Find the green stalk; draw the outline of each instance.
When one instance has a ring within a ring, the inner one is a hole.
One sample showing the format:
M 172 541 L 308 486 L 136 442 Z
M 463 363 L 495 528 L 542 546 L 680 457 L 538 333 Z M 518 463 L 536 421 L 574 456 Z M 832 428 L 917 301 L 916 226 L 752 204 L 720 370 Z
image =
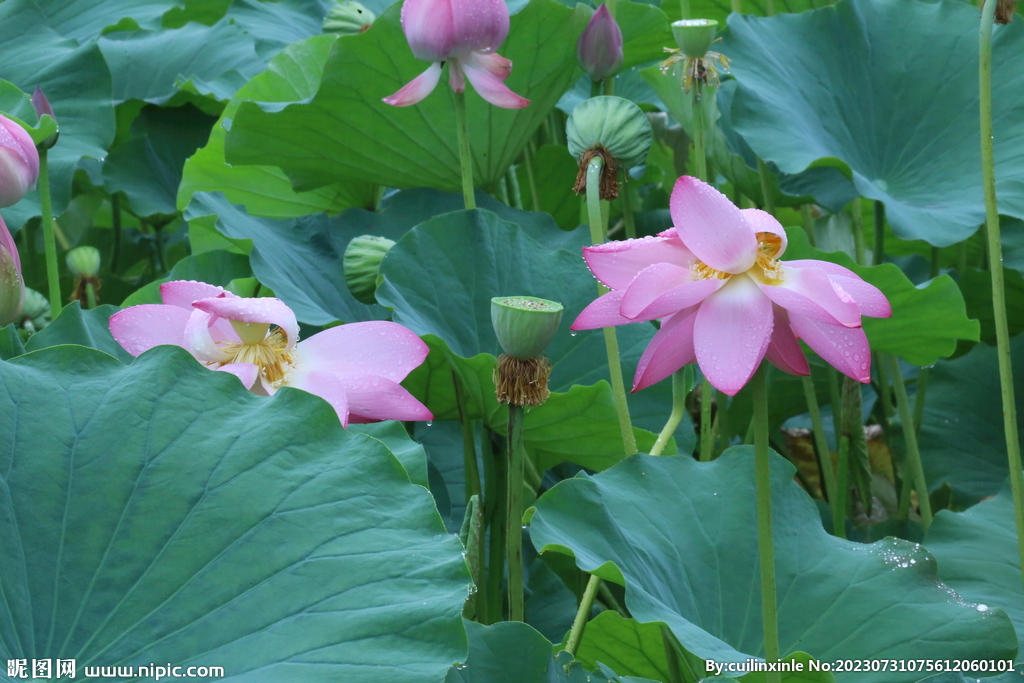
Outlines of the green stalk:
M 452 378 L 455 396 L 459 414 L 463 444 L 465 483 L 465 499 L 467 503 L 473 495 L 480 495 L 481 491 L 479 470 L 477 460 L 473 424 L 469 417 L 464 394 L 464 390 L 457 375 L 453 369 Z
M 712 458 L 714 442 L 714 432 L 711 413 L 712 406 L 713 388 L 706 376 L 702 379 L 701 392 L 701 413 L 700 436 L 699 460 L 703 462 L 709 462 Z
M 731 11 L 735 13 L 742 13 L 742 0 L 731 0 Z
M 875 364 L 878 369 L 879 383 L 879 392 L 883 409 L 883 414 L 887 423 L 894 414 L 888 370 L 881 354 L 876 352 L 874 360 Z
M 636 234 L 635 219 L 631 203 L 629 191 L 627 184 L 628 178 L 628 172 L 623 169 L 623 179 L 620 196 L 625 232 L 627 239 L 632 239 L 636 238 Z
M 866 250 L 863 221 L 862 208 L 862 200 L 858 196 L 853 202 L 852 210 L 853 232 L 855 247 L 855 254 L 856 260 L 859 265 L 866 265 Z
M 769 177 L 769 173 L 766 163 L 758 156 L 757 163 L 759 177 L 763 198 L 763 209 L 767 212 L 774 215 L 775 208 L 774 203 L 774 197 L 771 191 Z
M 578 650 L 595 597 L 602 582 L 600 578 L 591 573 L 571 629 L 565 650 L 575 657 Z
M 997 347 L 1010 479 L 1014 503 L 1020 567 L 1024 570 L 1024 485 L 1016 413 L 1005 296 L 1003 262 L 995 184 L 991 90 L 992 31 L 996 0 L 986 0 L 983 7 L 980 30 L 979 74 L 982 168 L 986 208 L 987 241 L 993 293 L 993 304 L 997 337 Z
M 466 209 L 476 209 L 474 191 L 473 168 L 468 129 L 468 121 L 466 109 L 464 92 L 455 92 L 453 96 L 457 131 L 464 203 Z
M 511 201 L 514 208 L 521 210 L 524 208 L 522 198 L 518 177 L 514 166 L 510 166 L 506 174 L 506 178 Z
M 762 364 L 755 373 L 752 382 L 753 399 L 755 475 L 758 537 L 760 567 L 765 658 L 766 662 L 774 663 L 781 660 L 778 631 L 774 550 L 772 527 L 770 457 L 768 427 L 768 402 L 766 372 L 766 364 Z M 770 671 L 766 673 L 766 683 L 781 683 L 781 673 Z
M 526 167 L 533 211 L 540 211 L 541 209 L 533 164 L 533 158 L 535 153 L 533 140 L 531 140 L 524 151 L 524 163 Z
M 508 570 L 508 600 L 510 621 L 524 621 L 524 609 L 522 547 L 523 490 L 525 451 L 523 432 L 524 411 L 522 406 L 508 404 L 508 474 L 506 536 L 506 554 Z
M 701 180 L 707 182 L 707 162 L 705 149 L 703 105 L 701 101 L 702 95 L 702 83 L 698 80 L 693 83 L 691 94 L 693 124 L 694 154 L 696 166 L 696 177 Z
M 615 76 L 610 76 L 603 80 L 603 94 L 606 96 L 610 96 L 614 95 L 614 90 Z
M 94 284 L 90 281 L 85 283 L 87 309 L 93 309 L 97 307 L 97 301 Z
M 914 426 L 915 432 L 919 433 L 923 422 L 923 415 L 929 378 L 929 368 L 924 367 L 919 370 L 915 395 L 914 412 Z
M 110 269 L 111 273 L 116 273 L 120 257 L 121 245 L 122 217 L 121 213 L 120 196 L 116 191 L 110 198 L 112 217 L 112 247 L 110 263 Z
M 504 576 L 506 509 L 506 475 L 503 460 L 494 454 L 490 431 L 485 426 L 482 433 L 481 448 L 484 463 L 486 487 L 484 504 L 485 522 L 490 528 L 486 588 L 487 623 L 495 623 L 502 620 L 502 584 Z
M 774 0 L 765 0 L 765 12 L 766 16 L 772 16 L 775 14 L 774 7 Z
M 42 223 L 44 236 L 45 256 L 52 319 L 56 319 L 62 308 L 62 298 L 60 290 L 56 243 L 50 188 L 48 174 L 48 154 L 46 149 L 39 149 L 39 172 L 38 183 L 42 215 Z
M 661 455 L 681 422 L 685 409 L 685 399 L 687 391 L 687 383 L 685 377 L 685 367 L 672 374 L 672 410 L 668 419 L 650 451 L 650 455 Z
M 680 13 L 681 19 L 687 19 L 691 18 L 691 13 L 690 0 L 680 0 Z
M 680 664 L 680 660 L 679 655 L 674 645 L 672 637 L 667 627 L 663 626 L 662 630 L 663 646 L 665 651 L 669 674 L 668 683 L 686 683 Z
M 504 175 L 498 182 L 495 193 L 499 201 L 507 206 L 511 206 L 509 199 L 506 177 Z
M 846 538 L 846 531 L 845 526 L 847 502 L 849 491 L 849 451 L 850 437 L 844 434 L 839 439 L 837 490 L 833 510 L 834 535 L 841 538 Z
M 626 457 L 637 453 L 635 438 L 633 433 L 619 356 L 616 332 L 614 327 L 605 327 L 604 334 L 611 381 Z M 590 228 L 591 240 L 594 245 L 602 244 L 605 240 L 605 232 L 599 194 L 599 182 L 604 160 L 599 156 L 594 156 L 589 162 L 586 185 L 586 199 Z M 602 295 L 609 290 L 598 282 L 598 292 Z
M 874 203 L 874 242 L 873 265 L 878 265 L 884 262 L 884 236 L 885 214 L 885 205 L 880 201 L 876 200 Z
M 833 507 L 832 511 L 834 527 L 840 514 L 834 506 L 836 498 L 836 477 L 832 462 L 814 386 L 812 376 L 806 376 L 802 378 L 805 398 L 811 418 L 816 448 L 818 452 L 820 469 L 821 471 L 825 497 Z
M 838 445 L 841 434 L 842 416 L 842 405 L 837 372 L 833 367 L 827 367 L 827 376 L 829 388 L 829 394 L 833 418 L 833 428 L 835 441 Z
M 802 225 L 808 237 L 808 239 L 812 247 L 816 246 L 815 224 L 811 208 L 809 204 L 801 205 L 801 211 Z
M 917 491 L 922 521 L 925 531 L 930 526 L 932 519 L 932 513 L 928 491 L 918 446 L 911 408 L 900 370 L 898 361 L 894 355 L 884 354 L 888 363 L 892 375 L 896 398 L 906 446 L 908 463 L 911 467 L 912 475 L 914 479 L 914 487 Z
M 602 81 L 591 81 L 590 97 L 592 98 L 600 96 L 602 88 L 601 89 Z

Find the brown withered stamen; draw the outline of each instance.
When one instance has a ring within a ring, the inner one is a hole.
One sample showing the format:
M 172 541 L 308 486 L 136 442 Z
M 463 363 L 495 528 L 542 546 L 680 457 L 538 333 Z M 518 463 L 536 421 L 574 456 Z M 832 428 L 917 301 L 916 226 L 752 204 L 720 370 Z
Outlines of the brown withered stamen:
M 68 301 L 79 301 L 84 305 L 87 300 L 87 282 L 92 284 L 97 303 L 99 302 L 98 293 L 102 286 L 102 281 L 97 277 L 89 278 L 80 276 L 75 278 L 74 286 Z
M 582 195 L 586 193 L 586 183 L 587 171 L 590 160 L 599 155 L 604 161 L 601 173 L 599 185 L 600 198 L 606 200 L 613 200 L 617 198 L 619 192 L 617 172 L 618 168 L 618 161 L 607 149 L 599 144 L 584 153 L 579 163 L 578 175 L 573 189 L 576 194 Z
M 998 0 L 995 12 L 995 23 L 1005 25 L 1011 22 L 1017 6 L 1017 0 Z
M 522 406 L 538 406 L 544 403 L 550 395 L 548 381 L 552 368 L 551 362 L 543 355 L 530 359 L 521 359 L 505 354 L 501 354 L 492 376 L 495 386 L 498 401 L 504 404 L 512 404 Z

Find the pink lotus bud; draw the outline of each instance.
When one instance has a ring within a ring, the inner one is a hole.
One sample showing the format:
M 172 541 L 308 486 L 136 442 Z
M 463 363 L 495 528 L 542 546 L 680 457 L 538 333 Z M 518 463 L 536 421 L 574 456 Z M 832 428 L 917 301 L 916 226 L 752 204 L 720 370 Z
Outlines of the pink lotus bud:
M 38 117 L 46 114 L 55 119 L 54 112 L 48 100 L 40 87 L 37 86 L 31 98 L 31 102 L 35 110 Z
M 19 255 L 12 236 L 0 217 L 0 328 L 18 320 L 21 314 L 25 297 L 25 288 L 22 275 Z
M 619 71 L 623 63 L 623 39 L 621 30 L 605 4 L 602 4 L 592 17 L 577 43 L 577 57 L 581 66 L 594 82 L 615 76 Z
M 20 201 L 29 190 L 34 188 L 39 172 L 39 156 L 31 137 L 21 125 L 0 115 L 0 207 L 8 207 Z
M 415 57 L 434 64 L 394 94 L 382 100 L 393 106 L 409 106 L 422 100 L 435 88 L 440 78 L 443 63 L 449 63 L 449 81 L 454 91 L 462 93 L 467 78 L 486 102 L 505 108 L 521 108 L 528 105 L 530 101 L 512 92 L 504 83 L 512 68 L 511 62 L 495 52 L 508 35 L 509 25 L 508 10 L 504 0 L 406 0 L 402 8 L 401 19 L 404 32 Z

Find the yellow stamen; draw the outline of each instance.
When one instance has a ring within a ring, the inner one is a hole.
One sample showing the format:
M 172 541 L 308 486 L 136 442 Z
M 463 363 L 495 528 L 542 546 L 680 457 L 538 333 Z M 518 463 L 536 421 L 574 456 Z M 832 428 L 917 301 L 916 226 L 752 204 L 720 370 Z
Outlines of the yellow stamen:
M 260 374 L 272 387 L 276 388 L 282 385 L 284 380 L 294 363 L 294 353 L 285 350 L 287 346 L 287 336 L 283 330 L 275 327 L 262 341 L 252 342 L 220 342 L 221 349 L 232 356 L 227 363 L 250 363 L 255 365 L 259 368 Z
M 782 284 L 784 277 L 783 265 L 775 259 L 782 247 L 782 238 L 774 233 L 762 232 L 757 234 L 758 243 L 756 259 L 754 264 L 748 272 L 754 279 L 763 284 L 777 285 Z M 701 261 L 697 260 L 690 267 L 695 280 L 718 279 L 728 279 L 733 274 L 715 269 Z

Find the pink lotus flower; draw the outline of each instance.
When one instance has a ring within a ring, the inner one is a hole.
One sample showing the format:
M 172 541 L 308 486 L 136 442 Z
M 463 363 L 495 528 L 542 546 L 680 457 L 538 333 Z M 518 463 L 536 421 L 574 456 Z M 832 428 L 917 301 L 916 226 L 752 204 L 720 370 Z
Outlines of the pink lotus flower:
M 34 188 L 39 175 L 39 156 L 32 138 L 22 126 L 0 115 L 0 207 L 12 206 L 23 198 L 27 191 Z
M 0 328 L 18 320 L 21 314 L 25 298 L 25 288 L 22 273 L 19 254 L 11 234 L 2 218 L 0 218 Z
M 632 391 L 650 386 L 695 360 L 713 386 L 733 396 L 745 385 L 765 357 L 780 369 L 797 376 L 810 374 L 799 339 L 841 372 L 861 382 L 870 382 L 870 348 L 861 324 L 861 316 L 890 317 L 891 308 L 883 293 L 843 266 L 816 260 L 779 261 L 788 244 L 784 229 L 769 213 L 756 209 L 738 209 L 724 195 L 698 179 L 686 176 L 678 179 L 669 204 L 675 227 L 655 236 L 583 248 L 586 262 L 596 277 L 612 290 L 589 305 L 571 326 L 574 331 L 661 319 L 661 326 L 640 359 Z
M 176 281 L 160 285 L 163 304 L 132 306 L 110 317 L 110 331 L 120 345 L 135 357 L 159 344 L 182 346 L 207 367 L 235 374 L 247 388 L 260 395 L 272 395 L 282 386 L 294 387 L 322 397 L 334 407 L 343 425 L 388 420 L 430 420 L 433 415 L 398 383 L 423 362 L 428 352 L 426 344 L 407 328 L 392 322 L 381 321 L 347 324 L 325 330 L 300 343 L 298 339 L 299 326 L 293 311 L 277 298 L 240 298 L 222 288 L 198 282 Z
M 394 94 L 382 100 L 392 106 L 407 106 L 418 103 L 433 91 L 440 79 L 443 63 L 448 62 L 450 86 L 458 93 L 464 92 L 466 77 L 485 101 L 503 108 L 514 109 L 526 107 L 530 101 L 512 92 L 504 83 L 512 68 L 511 61 L 494 52 L 506 38 L 509 28 L 509 14 L 504 0 L 405 0 L 401 13 L 402 26 L 414 56 L 428 62 L 433 62 L 429 68 Z
M 588 23 L 577 44 L 577 57 L 580 65 L 593 81 L 597 82 L 616 75 L 621 69 L 624 58 L 622 33 L 620 28 L 605 4 L 601 4 Z

